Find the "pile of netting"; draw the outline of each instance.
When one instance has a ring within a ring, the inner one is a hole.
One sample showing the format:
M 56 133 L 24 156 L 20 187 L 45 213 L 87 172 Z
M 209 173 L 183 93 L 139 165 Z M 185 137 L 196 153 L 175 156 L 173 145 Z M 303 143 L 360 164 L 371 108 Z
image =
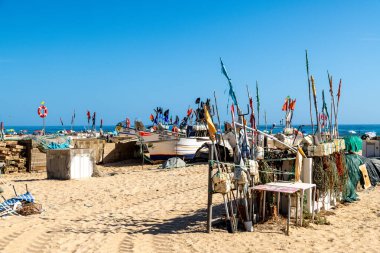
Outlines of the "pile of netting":
M 362 150 L 362 139 L 360 137 L 356 136 L 348 136 L 344 137 L 344 138 L 346 150 L 348 152 L 357 152 L 361 150 Z
M 322 157 L 315 157 L 314 160 L 313 177 L 313 181 L 316 185 L 317 189 L 322 193 L 330 192 L 330 194 L 335 193 L 337 196 L 340 192 L 344 192 L 347 183 L 348 173 L 346 169 L 344 155 L 343 151 L 340 153 L 335 153 L 334 155 Z
M 380 174 L 377 174 L 380 170 L 374 169 L 375 165 L 368 159 L 355 154 L 345 154 L 343 151 L 330 156 L 320 157 L 314 157 L 313 180 L 322 196 L 329 193 L 338 196 L 342 192 L 342 200 L 345 202 L 352 202 L 358 200 L 358 196 L 356 192 L 356 187 L 360 181 L 362 187 L 364 184 L 363 177 L 359 167 L 360 166 L 366 163 L 369 169 L 367 169 L 372 185 L 376 185 L 380 180 Z
M 364 163 L 360 156 L 355 154 L 349 154 L 347 155 L 346 156 L 346 167 L 348 171 L 349 178 L 347 182 L 346 190 L 343 195 L 343 201 L 350 202 L 352 202 L 358 200 L 358 196 L 356 192 L 356 187 L 360 181 L 363 185 L 363 181 L 361 172 L 359 168 Z
M 51 149 L 65 149 L 70 148 L 71 140 L 70 138 L 66 136 L 52 135 L 46 135 L 44 136 L 33 136 L 32 139 L 36 144 L 39 149 L 43 152 L 46 152 L 46 150 Z

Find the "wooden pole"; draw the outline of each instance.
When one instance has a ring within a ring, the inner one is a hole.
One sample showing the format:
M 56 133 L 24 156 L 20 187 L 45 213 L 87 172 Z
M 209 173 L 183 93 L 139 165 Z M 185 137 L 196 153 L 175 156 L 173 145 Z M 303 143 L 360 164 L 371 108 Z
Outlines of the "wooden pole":
M 218 122 L 219 129 L 221 132 L 222 127 L 221 129 L 221 124 L 219 114 L 218 108 L 216 94 L 214 90 L 214 94 L 215 106 Z M 221 134 L 221 138 L 223 143 L 224 149 L 224 161 L 226 161 L 226 147 L 224 138 L 222 132 Z
M 209 149 L 209 158 L 208 185 L 208 195 L 207 214 L 207 232 L 210 233 L 211 233 L 212 223 L 212 173 L 213 167 L 212 165 L 214 157 L 214 145 L 210 145 L 212 146 Z
M 337 93 L 338 98 L 336 108 L 335 123 L 336 127 L 336 131 L 337 137 L 339 137 L 338 122 L 338 112 L 340 100 L 340 96 L 342 80 L 340 79 L 339 85 L 338 88 L 338 95 Z
M 314 126 L 313 121 L 312 110 L 311 93 L 311 87 L 310 78 L 309 69 L 308 54 L 306 49 L 305 53 L 306 51 L 306 67 L 308 82 L 309 101 L 310 116 L 312 131 L 313 135 L 314 133 Z
M 289 235 L 289 229 L 290 223 L 291 207 L 291 196 L 292 195 L 288 194 L 288 213 L 287 222 L 286 235 L 290 236 Z
M 321 141 L 321 126 L 320 121 L 318 115 L 319 115 L 318 108 L 317 100 L 316 89 L 314 79 L 312 75 L 311 77 L 312 86 L 313 92 L 314 102 L 315 110 L 317 121 L 317 135 L 318 141 Z

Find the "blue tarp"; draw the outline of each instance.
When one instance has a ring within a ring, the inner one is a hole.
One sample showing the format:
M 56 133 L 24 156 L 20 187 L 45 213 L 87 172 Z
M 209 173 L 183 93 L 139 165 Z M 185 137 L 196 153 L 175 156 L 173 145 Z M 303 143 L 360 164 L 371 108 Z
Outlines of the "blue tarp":
M 35 200 L 31 193 L 27 192 L 25 194 L 19 195 L 18 196 L 7 200 L 1 203 L 1 206 L 10 206 L 14 205 L 15 203 L 20 201 L 24 201 L 32 203 Z M 1 207 L 0 208 L 1 210 Z

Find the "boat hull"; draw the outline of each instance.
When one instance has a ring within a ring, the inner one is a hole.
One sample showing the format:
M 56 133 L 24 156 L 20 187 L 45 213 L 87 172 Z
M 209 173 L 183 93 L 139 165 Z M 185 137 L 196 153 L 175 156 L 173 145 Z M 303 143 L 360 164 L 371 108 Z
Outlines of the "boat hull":
M 149 153 L 152 160 L 165 160 L 172 157 L 178 157 L 189 160 L 193 158 L 197 150 L 205 143 L 209 141 L 209 138 L 199 138 L 193 137 L 195 138 L 180 138 L 172 140 L 155 141 L 153 142 L 147 143 Z

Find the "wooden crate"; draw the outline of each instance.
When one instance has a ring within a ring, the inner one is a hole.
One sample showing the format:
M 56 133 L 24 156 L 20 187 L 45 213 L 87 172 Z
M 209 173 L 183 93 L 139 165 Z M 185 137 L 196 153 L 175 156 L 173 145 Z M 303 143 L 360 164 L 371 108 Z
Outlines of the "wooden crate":
M 30 139 L 31 140 L 23 140 L 19 141 L 19 145 L 25 146 L 26 158 L 26 171 L 29 172 L 37 172 L 46 171 L 46 153 L 41 152 L 37 147 L 37 143 Z
M 75 179 L 80 179 L 87 178 L 91 177 L 96 165 L 95 160 L 95 151 L 92 149 L 62 149 L 58 150 L 47 150 L 47 175 L 48 179 L 58 179 L 62 180 Z

